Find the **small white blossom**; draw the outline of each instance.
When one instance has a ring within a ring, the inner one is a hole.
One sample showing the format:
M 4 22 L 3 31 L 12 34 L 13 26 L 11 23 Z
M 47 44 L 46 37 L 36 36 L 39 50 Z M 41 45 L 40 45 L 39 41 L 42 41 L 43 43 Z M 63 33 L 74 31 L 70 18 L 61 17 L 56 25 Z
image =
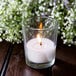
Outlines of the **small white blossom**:
M 55 15 L 57 17 L 59 17 L 60 13 L 57 12 Z
M 37 11 L 35 12 L 37 16 L 40 16 L 39 11 Z
M 64 26 L 66 26 L 68 25 L 68 21 L 64 23 L 63 22 Z
M 52 6 L 54 5 L 50 2 L 49 5 Z
M 2 39 L 0 37 L 0 42 L 2 42 Z
M 67 42 L 66 38 L 64 41 L 63 39 L 63 43 L 66 44 Z
M 65 37 L 65 33 L 63 31 L 62 33 L 63 37 Z
M 48 9 L 46 10 L 49 12 L 52 10 Z
M 70 47 L 71 45 L 72 44 L 67 45 Z
M 38 0 L 39 4 L 40 3 L 45 0 Z
M 53 3 L 54 7 L 56 4 L 54 1 Z
M 44 7 L 46 4 L 47 3 L 43 3 Z
M 39 10 L 42 11 L 46 10 L 45 9 L 45 7 L 41 6 L 39 6 Z
M 64 8 L 64 4 L 61 4 L 62 10 Z

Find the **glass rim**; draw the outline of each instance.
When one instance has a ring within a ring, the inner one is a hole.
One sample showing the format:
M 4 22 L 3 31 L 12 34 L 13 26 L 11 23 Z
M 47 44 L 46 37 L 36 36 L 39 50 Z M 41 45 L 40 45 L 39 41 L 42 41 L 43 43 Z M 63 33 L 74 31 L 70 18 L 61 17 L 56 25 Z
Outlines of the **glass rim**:
M 46 30 L 50 30 L 55 28 L 56 26 L 56 25 L 52 25 L 54 26 L 50 26 L 50 28 L 48 27 L 40 29 L 38 28 L 27 26 L 24 27 L 31 29 L 29 30 L 38 30 L 39 31 L 44 30 L 42 31 Z M 53 18 L 50 16 L 42 15 L 44 16 L 34 16 L 36 17 L 35 18 L 39 18 L 37 17 L 41 18 L 53 20 L 57 23 L 57 24 L 58 27 L 58 21 L 54 18 Z M 29 17 L 28 16 L 28 20 L 30 18 L 30 19 L 34 18 L 35 17 Z
M 40 16 L 28 17 L 28 19 L 31 18 L 29 19 L 36 18 L 46 18 L 44 19 L 52 18 L 50 19 L 58 21 L 56 19 L 51 16 L 45 15 L 41 15 L 43 16 Z
M 28 29 L 36 31 L 36 30 L 41 31 L 50 30 L 55 28 L 52 26 L 50 27 L 52 28 L 45 28 L 39 29 L 39 28 L 27 27 L 25 25 L 25 28 L 29 28 Z

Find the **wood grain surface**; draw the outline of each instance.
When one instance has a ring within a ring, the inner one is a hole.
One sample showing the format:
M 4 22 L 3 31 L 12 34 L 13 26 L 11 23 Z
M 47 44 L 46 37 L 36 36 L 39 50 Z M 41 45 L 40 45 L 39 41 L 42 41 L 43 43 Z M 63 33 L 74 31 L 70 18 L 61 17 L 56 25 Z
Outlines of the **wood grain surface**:
M 15 44 L 11 58 L 7 69 L 6 76 L 76 76 L 76 48 L 75 47 L 69 48 L 65 46 L 59 45 L 58 44 L 56 55 L 56 61 L 54 65 L 55 66 L 53 66 L 49 68 L 39 70 L 35 69 L 33 69 L 27 66 L 25 62 L 24 52 L 23 43 L 18 45 L 16 44 Z M 9 48 L 9 43 L 4 41 L 5 42 L 0 43 L 0 70 L 3 62 L 4 57 L 7 52 L 8 46 Z

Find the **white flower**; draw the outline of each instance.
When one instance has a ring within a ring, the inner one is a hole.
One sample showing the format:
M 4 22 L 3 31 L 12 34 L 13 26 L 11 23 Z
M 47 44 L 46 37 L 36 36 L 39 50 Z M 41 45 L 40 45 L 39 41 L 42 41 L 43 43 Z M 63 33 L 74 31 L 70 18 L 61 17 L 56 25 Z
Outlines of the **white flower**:
M 54 13 L 56 9 L 56 7 L 53 7 L 51 14 L 53 16 L 55 16 L 55 13 Z
M 54 5 L 50 2 L 49 5 L 52 6 Z
M 71 32 L 70 35 L 73 35 L 73 32 Z
M 70 22 L 66 21 L 64 24 L 63 22 L 64 26 L 68 26 L 66 25 Z
M 45 0 L 38 0 L 38 3 L 40 3 Z
M 2 42 L 2 39 L 0 37 L 0 42 Z
M 74 17 L 74 12 L 73 14 L 72 12 L 70 16 Z
M 45 9 L 45 7 L 41 6 L 39 6 L 39 10 L 42 11 L 46 10 Z
M 47 3 L 43 3 L 44 7 L 46 4 Z
M 54 1 L 53 3 L 54 7 L 56 4 Z
M 24 3 L 28 4 L 33 0 L 22 0 L 23 2 Z
M 35 12 L 37 16 L 40 16 L 39 11 L 37 11 Z
M 52 11 L 50 10 L 52 9 L 47 9 L 48 12 Z
M 63 39 L 63 43 L 66 44 L 67 42 L 66 38 L 64 41 Z
M 63 31 L 62 33 L 63 37 L 65 37 L 65 33 Z
M 67 45 L 70 47 L 71 45 L 72 44 Z
M 58 12 L 54 15 L 57 17 L 59 17 L 60 13 Z

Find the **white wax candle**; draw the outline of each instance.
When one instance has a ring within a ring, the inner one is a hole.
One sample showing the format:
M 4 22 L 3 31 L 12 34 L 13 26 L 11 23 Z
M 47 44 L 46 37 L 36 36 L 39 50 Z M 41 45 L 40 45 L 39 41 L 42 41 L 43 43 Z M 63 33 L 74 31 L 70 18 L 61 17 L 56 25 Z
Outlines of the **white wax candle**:
M 37 38 L 35 38 L 30 40 L 29 40 L 26 45 L 27 49 L 27 56 L 30 61 L 37 63 L 42 63 L 49 62 L 53 60 L 54 57 L 55 59 L 55 50 L 56 46 L 55 46 L 54 42 L 46 38 L 42 38 L 42 45 L 40 45 Z

